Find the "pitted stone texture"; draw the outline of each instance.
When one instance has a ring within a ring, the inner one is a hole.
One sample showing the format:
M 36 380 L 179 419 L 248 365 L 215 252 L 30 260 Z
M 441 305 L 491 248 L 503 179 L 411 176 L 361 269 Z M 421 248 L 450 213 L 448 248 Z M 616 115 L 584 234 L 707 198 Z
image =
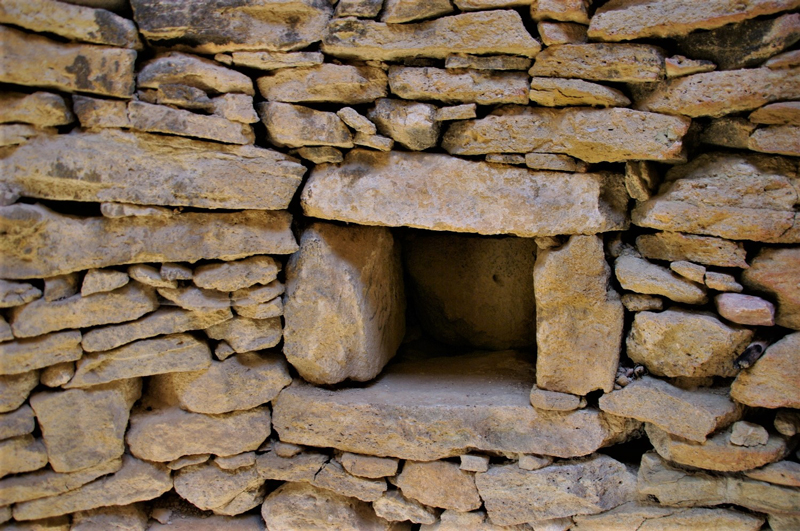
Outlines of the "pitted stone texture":
M 567 393 L 544 390 L 535 386 L 531 389 L 530 398 L 530 402 L 535 408 L 540 409 L 554 411 L 572 411 L 586 406 L 586 400 L 582 397 Z
M 593 43 L 591 44 L 565 45 L 549 47 L 537 55 L 534 65 L 529 72 L 532 76 L 578 78 L 594 81 L 606 81 L 640 83 L 657 81 L 665 77 L 664 55 L 659 47 L 639 44 L 611 44 Z
M 257 105 L 257 109 L 267 130 L 269 140 L 278 147 L 329 146 L 348 148 L 353 147 L 353 136 L 342 120 L 333 112 L 321 111 L 298 105 L 278 102 L 265 102 Z
M 183 468 L 174 476 L 175 491 L 182 497 L 201 510 L 212 510 L 223 507 L 231 502 L 239 495 L 246 491 L 255 491 L 263 484 L 263 480 L 259 477 L 255 466 L 246 467 L 231 471 L 221 469 L 212 462 Z
M 781 407 L 800 408 L 800 368 L 796 362 L 797 353 L 800 348 L 800 333 L 796 332 L 786 336 L 779 341 L 769 346 L 765 352 L 751 368 L 741 372 L 731 387 L 731 396 L 740 403 L 755 407 L 776 408 Z
M 7 278 L 47 277 L 90 268 L 140 262 L 195 261 L 201 259 L 216 259 L 231 260 L 257 254 L 289 254 L 298 249 L 290 228 L 291 215 L 284 211 L 249 211 L 226 213 L 184 213 L 171 218 L 141 217 L 115 219 L 103 218 L 90 218 L 80 219 L 59 214 L 39 205 L 16 204 L 0 208 L 0 254 L 4 255 L 0 267 L 0 276 Z M 115 293 L 138 289 L 133 282 Z M 36 254 L 30 257 L 25 248 L 36 248 Z M 109 298 L 112 294 L 99 294 L 92 297 Z M 48 245 L 52 241 L 62 242 L 57 246 Z M 139 242 L 133 247 L 129 246 L 130 241 Z
M 449 153 L 456 155 L 472 155 L 490 153 L 521 153 L 538 152 L 567 154 L 588 162 L 644 160 L 678 161 L 682 159 L 683 144 L 682 138 L 689 128 L 689 120 L 652 113 L 647 113 L 623 108 L 601 109 L 572 108 L 560 109 L 546 109 L 531 107 L 511 107 L 498 111 L 482 119 L 458 122 L 451 125 L 443 136 L 442 145 Z
M 257 83 L 260 92 L 266 100 L 280 102 L 333 102 L 346 105 L 369 103 L 376 99 L 387 96 L 387 75 L 382 69 L 370 66 L 354 66 L 327 63 L 306 68 L 288 68 L 278 70 L 267 76 L 258 78 Z
M 126 441 L 132 454 L 147 461 L 167 462 L 186 455 L 209 453 L 222 456 L 227 456 L 257 449 L 270 434 L 270 412 L 267 406 L 219 415 L 208 415 L 186 412 L 176 407 L 159 408 L 148 411 L 144 409 L 137 409 L 131 414 L 130 425 L 126 435 Z
M 131 123 L 128 114 L 128 109 L 127 102 L 120 100 L 113 100 L 77 95 L 73 95 L 73 109 L 82 127 L 87 129 L 108 128 L 131 128 Z
M 709 153 L 701 155 L 686 165 L 675 167 L 669 171 L 657 195 L 635 207 L 632 212 L 632 222 L 640 226 L 669 231 L 678 231 L 739 240 L 750 240 L 774 243 L 800 243 L 800 216 L 795 212 L 800 184 L 796 160 L 792 158 L 738 153 Z
M 509 351 L 493 353 L 477 353 L 467 357 L 439 358 L 393 365 L 368 387 L 332 390 L 315 387 L 297 381 L 281 392 L 274 405 L 274 425 L 283 441 L 322 447 L 331 447 L 350 452 L 422 461 L 428 461 L 478 451 L 545 454 L 566 457 L 588 454 L 600 447 L 624 440 L 639 426 L 637 422 L 589 409 L 565 413 L 536 410 L 530 406 L 529 394 L 534 378 L 534 368 L 528 356 Z
M 383 4 L 383 0 L 343 0 L 338 2 L 336 6 L 335 17 L 350 17 L 375 18 L 380 12 Z
M 535 324 L 536 306 L 534 298 L 533 269 L 537 248 L 533 239 L 509 238 L 489 238 L 471 235 L 447 234 L 420 231 L 412 234 L 404 242 L 404 266 L 410 282 L 409 291 L 421 327 L 439 341 L 449 344 L 494 350 L 526 347 L 535 344 Z
M 280 270 L 280 265 L 270 256 L 255 256 L 243 260 L 204 265 L 195 269 L 193 279 L 194 284 L 202 288 L 231 292 L 258 284 L 268 284 L 277 278 L 277 274 Z
M 355 454 L 347 452 L 344 452 L 339 460 L 346 471 L 356 476 L 371 478 L 378 478 L 392 476 L 396 475 L 398 468 L 398 459 Z
M 261 350 L 273 347 L 280 342 L 282 335 L 281 318 L 259 319 L 251 319 L 239 316 L 212 326 L 206 330 L 207 335 L 214 339 L 226 341 L 236 353 L 240 353 Z
M 3 92 L 0 96 L 0 102 L 2 106 L 0 110 L 0 123 L 19 122 L 28 123 L 40 127 L 49 127 L 70 124 L 74 119 L 74 115 L 61 95 L 47 92 L 38 91 L 30 94 L 15 92 Z
M 302 451 L 290 457 L 282 457 L 274 450 L 257 456 L 257 465 L 260 476 L 264 479 L 283 481 L 312 483 L 321 469 L 331 458 L 327 455 L 314 450 Z
M 529 77 L 523 72 L 501 72 L 474 70 L 457 71 L 428 67 L 411 67 L 391 66 L 389 72 L 389 85 L 393 94 L 401 98 L 412 100 L 437 100 L 447 104 L 460 103 L 475 103 L 485 105 L 505 103 L 526 105 L 529 100 Z
M 48 461 L 48 456 L 44 445 L 40 439 L 35 439 L 32 435 L 28 434 L 0 441 L 0 478 L 10 474 L 18 474 L 37 470 L 47 465 Z
M 221 515 L 200 516 L 195 514 L 176 514 L 173 510 L 170 520 L 165 524 L 151 520 L 147 529 L 153 531 L 264 531 L 264 522 L 259 514 L 251 514 L 233 517 Z
M 58 473 L 71 472 L 99 465 L 103 462 L 119 458 L 125 450 L 123 438 L 127 427 L 130 409 L 141 395 L 141 379 L 131 379 L 83 390 L 52 391 L 36 393 L 29 400 L 36 415 L 52 468 Z
M 15 410 L 23 404 L 28 397 L 30 391 L 39 384 L 39 370 L 34 370 L 25 373 L 13 375 L 0 376 L 0 413 L 4 413 Z
M 39 289 L 28 283 L 6 281 L 0 279 L 0 308 L 7 308 L 24 305 L 41 297 L 43 293 Z
M 511 55 L 478 56 L 460 53 L 456 53 L 447 56 L 445 63 L 445 69 L 453 69 L 468 68 L 478 70 L 528 70 L 533 62 L 528 58 Z
M 51 388 L 60 387 L 69 382 L 74 375 L 75 371 L 75 363 L 70 361 L 71 362 L 63 362 L 47 367 L 41 372 L 40 379 L 41 384 Z
M 122 531 L 144 531 L 147 527 L 149 517 L 147 509 L 141 504 L 130 504 L 132 505 L 103 507 L 86 511 L 79 511 L 72 514 L 72 525 L 69 531 L 93 531 L 97 529 L 112 529 Z
M 716 69 L 716 65 L 710 61 L 691 59 L 681 55 L 675 55 L 665 59 L 666 72 L 667 78 L 682 77 L 688 75 L 713 71 Z
M 790 125 L 776 125 L 760 128 L 754 131 L 749 138 L 747 146 L 751 150 L 764 153 L 770 153 L 794 156 L 800 156 L 800 126 Z
M 387 23 L 401 23 L 437 17 L 452 13 L 454 10 L 450 0 L 435 0 L 427 2 L 419 2 L 415 0 L 386 0 L 383 5 L 383 9 L 380 20 Z
M 320 470 L 314 477 L 312 484 L 317 487 L 330 490 L 344 496 L 352 497 L 367 502 L 372 502 L 380 498 L 387 488 L 386 480 L 381 478 L 377 479 L 369 479 L 352 475 L 345 471 L 341 464 L 334 460 L 331 460 L 323 466 Z
M 81 295 L 85 297 L 93 294 L 112 291 L 123 286 L 129 282 L 129 278 L 126 272 L 109 269 L 90 269 L 85 275 L 81 287 Z
M 643 256 L 651 259 L 673 261 L 689 261 L 712 266 L 748 268 L 745 249 L 742 243 L 709 236 L 701 236 L 676 232 L 658 232 L 653 234 L 640 235 L 636 239 L 636 247 Z
M 777 100 L 797 98 L 800 93 L 800 68 L 777 70 L 766 68 L 756 68 L 702 73 L 671 79 L 656 86 L 655 90 L 640 98 L 636 98 L 636 108 L 641 110 L 696 117 L 706 116 L 717 117 L 738 112 L 752 110 Z
M 385 493 L 377 500 L 373 504 L 373 508 L 378 516 L 389 521 L 409 521 L 413 523 L 426 524 L 431 525 L 437 522 L 436 510 L 425 506 L 415 500 L 409 499 L 403 496 L 399 490 L 392 490 Z
M 664 381 L 645 376 L 638 380 L 635 380 L 622 389 L 606 394 L 600 398 L 599 405 L 601 410 L 616 415 L 633 418 L 654 424 L 666 432 L 700 443 L 705 441 L 708 434 L 733 422 L 741 416 L 742 408 L 731 400 L 726 389 L 709 389 L 683 390 Z
M 565 517 L 582 514 L 593 514 L 608 510 L 635 498 L 636 478 L 623 464 L 607 456 L 597 455 L 584 460 L 563 462 L 534 471 L 525 471 L 512 464 L 492 467 L 487 473 L 476 475 L 477 487 L 484 501 L 488 515 L 496 525 L 513 525 L 539 520 Z
M 127 455 L 123 457 L 123 467 L 115 473 L 92 482 L 66 493 L 21 503 L 14 506 L 14 519 L 19 520 L 31 520 L 50 517 L 112 505 L 125 505 L 158 497 L 172 488 L 173 483 L 168 469 L 162 465 L 149 463 Z
M 209 54 L 221 52 L 247 50 L 288 51 L 302 49 L 319 40 L 332 14 L 331 4 L 324 0 L 293 0 L 280 2 L 252 0 L 246 0 L 233 6 L 223 0 L 192 0 L 175 4 L 182 9 L 166 9 L 162 0 L 133 0 L 131 4 L 136 22 L 143 37 L 153 46 L 165 46 Z
M 35 427 L 35 421 L 32 409 L 26 404 L 14 411 L 0 415 L 0 440 L 2 440 L 32 433 Z
M 398 25 L 350 18 L 334 20 L 328 25 L 322 38 L 322 51 L 332 56 L 347 59 L 391 61 L 399 59 L 421 57 L 443 59 L 451 53 L 469 53 L 478 55 L 509 54 L 534 57 L 542 47 L 527 31 L 519 14 L 509 9 L 475 13 L 464 13 L 425 22 Z
M 230 298 L 228 293 L 214 290 L 206 290 L 190 285 L 181 287 L 175 288 L 158 288 L 157 291 L 159 295 L 171 303 L 184 309 L 190 311 L 205 311 L 222 310 L 231 306 Z
M 469 161 L 441 154 L 400 152 L 380 153 L 353 149 L 340 166 L 319 166 L 313 172 L 300 197 L 306 216 L 351 222 L 368 225 L 398 226 L 486 234 L 513 234 L 524 237 L 599 232 L 622 229 L 626 226 L 621 191 L 617 180 L 606 174 L 569 174 L 531 171 L 519 168 Z M 430 179 L 431 175 L 447 175 L 448 179 Z
M 589 24 L 588 8 L 591 4 L 591 0 L 533 0 L 531 3 L 531 15 L 534 20 L 553 20 L 578 23 L 583 24 Z
M 708 300 L 705 287 L 680 276 L 666 268 L 649 262 L 644 259 L 631 255 L 622 255 L 615 262 L 615 275 L 623 289 L 630 290 L 638 293 L 664 296 L 674 301 L 689 304 L 705 304 Z
M 700 508 L 680 509 L 629 502 L 610 511 L 590 516 L 576 516 L 574 531 L 667 531 L 675 529 L 723 529 L 727 531 L 758 531 L 763 524 L 763 517 L 724 508 Z
M 237 66 L 266 71 L 279 70 L 285 68 L 292 68 L 311 67 L 322 64 L 324 59 L 323 54 L 316 52 L 277 52 L 255 51 L 251 52 L 243 51 L 238 52 L 234 52 L 229 56 L 222 54 L 215 55 L 216 60 L 225 64 L 233 64 Z M 230 63 L 224 62 L 229 60 Z
M 224 67 L 213 61 L 196 56 L 178 52 L 167 52 L 149 61 L 143 65 L 137 75 L 137 88 L 145 88 L 158 89 L 164 85 L 179 84 L 196 88 L 210 94 L 241 93 L 252 95 L 256 94 L 251 79 L 247 76 L 234 70 Z
M 622 337 L 624 310 L 617 293 L 610 285 L 610 269 L 605 259 L 602 237 L 594 236 L 572 236 L 563 247 L 539 251 L 533 273 L 536 302 L 536 382 L 539 388 L 578 395 L 584 395 L 598 388 L 608 393 L 613 389 Z M 577 365 L 586 370 L 575 371 Z
M 484 510 L 473 511 L 469 512 L 462 512 L 451 510 L 445 510 L 441 515 L 439 521 L 432 525 L 423 525 L 420 527 L 421 531 L 459 531 L 467 529 L 474 531 L 528 531 L 532 528 L 525 524 L 515 526 L 500 526 L 493 523 Z
M 220 362 L 214 361 L 208 369 L 185 372 L 173 372 L 156 376 L 150 379 L 149 394 L 156 394 L 188 411 L 209 414 L 219 414 L 239 410 L 246 410 L 271 401 L 277 396 L 281 389 L 291 383 L 288 367 L 283 357 L 276 353 L 241 353 Z
M 211 140 L 224 143 L 244 145 L 254 143 L 255 135 L 250 125 L 230 121 L 218 116 L 210 116 L 202 115 L 183 109 L 176 109 L 166 105 L 156 105 L 139 101 L 133 101 L 128 104 L 128 114 L 132 129 L 145 132 L 160 133 Z
M 229 93 L 216 97 L 210 102 L 213 109 L 213 114 L 232 121 L 248 124 L 257 123 L 259 119 L 254 109 L 253 96 L 242 94 L 233 94 Z
M 301 238 L 300 252 L 291 257 L 287 269 L 287 281 L 285 315 L 286 324 L 284 354 L 305 380 L 319 384 L 333 384 L 349 379 L 364 382 L 375 377 L 395 354 L 405 333 L 405 302 L 399 248 L 388 229 L 375 227 L 346 227 L 325 223 L 315 223 L 307 228 Z
M 83 353 L 80 347 L 81 335 L 79 331 L 65 331 L 24 339 L 0 343 L 0 375 L 25 373 L 35 369 L 43 368 L 67 361 L 74 361 L 80 359 Z
M 625 107 L 631 104 L 630 100 L 619 90 L 579 79 L 568 79 L 544 77 L 534 77 L 531 81 L 529 96 L 531 101 L 539 105 L 552 107 L 575 106 Z
M 790 102 L 779 102 L 766 105 L 758 109 L 749 115 L 748 120 L 753 123 L 777 125 L 800 125 L 800 102 L 794 101 Z
M 134 63 L 137 55 L 134 50 L 87 44 L 61 43 L 42 36 L 31 34 L 3 26 L 0 30 L 0 39 L 4 43 L 0 55 L 0 82 L 60 90 L 67 92 L 80 92 L 122 98 L 131 98 L 134 90 Z
M 554 171 L 573 172 L 583 173 L 588 171 L 589 167 L 587 163 L 566 155 L 542 153 L 527 153 L 524 158 L 525 165 L 529 168 L 533 169 Z M 508 155 L 513 157 L 519 155 Z
M 14 476 L 0 481 L 0 498 L 6 503 L 16 503 L 53 496 L 74 490 L 102 476 L 116 472 L 122 467 L 122 459 L 118 458 L 104 462 L 93 467 L 86 468 L 76 472 L 66 473 L 58 473 L 52 470 L 42 470 L 27 474 Z
M 57 131 L 53 128 L 38 128 L 34 126 L 26 124 L 0 124 L 0 133 L 3 133 L 0 137 L 0 147 L 24 145 L 30 140 L 42 136 L 53 136 Z M 3 200 L 4 205 L 10 203 L 18 197 L 19 193 L 12 191 L 7 191 L 3 194 L 8 198 Z
M 742 274 L 742 281 L 745 286 L 757 292 L 763 292 L 776 302 L 777 311 L 775 320 L 778 325 L 800 331 L 800 290 L 798 286 L 800 282 L 800 248 L 762 248 L 751 262 L 751 267 Z
M 445 461 L 421 462 L 407 461 L 404 465 L 401 473 L 397 476 L 396 484 L 401 490 L 404 496 L 414 499 L 427 506 L 437 507 L 465 512 L 480 508 L 482 504 L 481 498 L 475 485 L 475 475 L 461 470 L 457 464 Z
M 408 149 L 420 151 L 435 146 L 438 141 L 441 125 L 436 119 L 437 108 L 431 104 L 384 98 L 376 100 L 374 107 L 368 113 L 369 118 L 383 135 L 388 136 Z

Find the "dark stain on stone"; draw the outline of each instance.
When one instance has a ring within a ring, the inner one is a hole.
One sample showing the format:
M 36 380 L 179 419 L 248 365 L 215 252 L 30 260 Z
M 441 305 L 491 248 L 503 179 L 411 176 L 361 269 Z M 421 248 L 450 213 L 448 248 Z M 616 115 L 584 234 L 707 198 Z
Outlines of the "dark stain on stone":
M 101 36 L 104 42 L 119 46 L 126 46 L 129 44 L 128 31 L 124 26 L 120 24 L 117 16 L 106 10 L 99 9 L 95 11 L 95 22 L 97 25 Z
M 90 90 L 94 88 L 94 83 L 89 79 L 92 73 L 89 61 L 84 55 L 78 55 L 70 66 L 66 67 L 65 72 L 75 75 L 75 84 L 77 88 L 84 90 Z

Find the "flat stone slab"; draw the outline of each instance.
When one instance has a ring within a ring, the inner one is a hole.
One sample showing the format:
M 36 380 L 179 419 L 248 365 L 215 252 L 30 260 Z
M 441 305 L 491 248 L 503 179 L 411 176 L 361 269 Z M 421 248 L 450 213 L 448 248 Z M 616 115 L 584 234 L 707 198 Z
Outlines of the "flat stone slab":
M 529 107 L 510 107 L 481 119 L 456 122 L 449 127 L 442 140 L 442 147 L 453 155 L 475 155 L 491 153 L 523 153 L 538 152 L 567 154 L 588 162 L 643 160 L 680 161 L 683 157 L 682 137 L 688 132 L 689 121 L 659 114 L 642 112 L 624 108 L 599 109 L 579 108 L 554 109 Z
M 0 374 L 19 374 L 64 362 L 79 360 L 83 353 L 80 347 L 81 333 L 76 330 L 74 331 L 58 332 L 32 338 L 0 343 Z
M 527 105 L 529 98 L 529 78 L 524 72 L 503 72 L 472 70 L 457 71 L 428 67 L 413 67 L 391 66 L 389 72 L 389 85 L 393 94 L 399 97 L 410 100 L 437 100 L 447 104 L 474 103 L 485 105 L 505 103 Z
M 573 106 L 626 107 L 632 102 L 619 90 L 595 83 L 588 82 L 581 79 L 564 79 L 560 77 L 534 77 L 531 81 L 529 96 L 531 101 L 539 105 L 552 107 Z
M 391 366 L 367 387 L 330 390 L 316 387 L 297 381 L 282 391 L 274 404 L 274 425 L 282 441 L 321 447 L 332 447 L 349 452 L 422 461 L 427 461 L 464 454 L 474 450 L 553 455 L 563 457 L 586 455 L 603 446 L 624 440 L 639 424 L 628 419 L 605 415 L 593 409 L 566 412 L 538 411 L 530 405 L 529 394 L 534 381 L 533 366 L 528 356 L 510 351 L 492 353 L 477 353 L 466 357 L 440 358 Z
M 388 24 L 374 21 L 349 18 L 335 19 L 328 25 L 322 38 L 322 51 L 326 54 L 346 59 L 391 61 L 404 58 L 423 57 L 444 59 L 452 53 L 466 53 L 479 55 L 508 54 L 533 57 L 540 51 L 542 45 L 527 32 L 519 14 L 510 10 L 492 11 L 454 15 L 425 22 L 406 24 Z
M 0 103 L 2 107 L 0 111 L 0 123 L 20 122 L 27 123 L 40 127 L 49 127 L 68 124 L 74 121 L 74 115 L 61 95 L 40 91 L 29 94 L 17 92 L 3 92 L 0 96 Z
M 688 261 L 708 265 L 727 267 L 748 268 L 745 249 L 742 243 L 709 236 L 703 236 L 666 231 L 652 234 L 641 235 L 636 238 L 636 248 L 645 258 L 670 261 Z
M 268 101 L 291 102 L 335 102 L 339 104 L 356 104 L 369 103 L 387 95 L 387 75 L 382 69 L 370 66 L 339 65 L 328 63 L 304 68 L 286 68 L 277 71 L 268 76 L 258 78 L 257 83 L 260 92 Z
M 597 81 L 644 83 L 657 81 L 665 77 L 665 66 L 663 51 L 655 46 L 639 44 L 613 44 L 593 43 L 583 44 L 552 46 L 547 48 L 538 55 L 533 66 L 529 72 L 532 76 L 574 78 Z
M 128 112 L 131 128 L 140 131 L 206 139 L 224 143 L 244 145 L 254 143 L 255 135 L 250 125 L 231 121 L 221 117 L 212 115 L 202 115 L 183 109 L 178 109 L 165 105 L 158 105 L 137 101 L 133 101 L 128 104 Z
M 427 229 L 486 234 L 514 234 L 525 237 L 564 234 L 589 234 L 622 229 L 626 227 L 623 196 L 616 191 L 621 180 L 605 174 L 546 172 L 536 172 L 525 169 L 465 160 L 440 154 L 400 152 L 381 153 L 357 149 L 349 152 L 343 164 L 318 166 L 313 172 L 302 193 L 301 201 L 306 215 L 367 225 L 404 226 Z
M 157 89 L 166 85 L 178 84 L 196 88 L 210 94 L 240 93 L 253 96 L 255 92 L 252 81 L 247 75 L 221 65 L 217 62 L 196 56 L 177 52 L 168 52 L 157 56 L 143 65 L 137 75 L 137 88 L 146 88 Z
M 291 254 L 299 248 L 290 229 L 291 215 L 285 211 L 249 211 L 226 213 L 186 213 L 170 217 L 88 218 L 81 219 L 56 213 L 41 205 L 15 204 L 0 208 L 0 254 L 4 255 L 0 267 L 0 277 L 17 279 L 50 277 L 75 271 L 124 264 L 148 262 L 194 262 L 201 259 L 231 260 L 259 254 Z M 37 254 L 32 257 L 25 249 L 36 248 Z M 134 248 L 129 245 L 131 241 L 139 242 Z M 61 242 L 58 246 L 49 244 L 54 241 Z
M 28 397 L 30 391 L 39 384 L 39 370 L 34 370 L 29 372 L 13 375 L 0 376 L 0 413 L 4 413 L 15 410 L 21 406 Z

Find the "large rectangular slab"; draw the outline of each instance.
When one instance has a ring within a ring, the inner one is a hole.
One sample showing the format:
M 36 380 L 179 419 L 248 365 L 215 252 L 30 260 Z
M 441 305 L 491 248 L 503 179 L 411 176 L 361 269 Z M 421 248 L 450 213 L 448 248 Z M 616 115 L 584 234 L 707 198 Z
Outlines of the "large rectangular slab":
M 217 143 L 156 135 L 109 130 L 63 135 L 42 135 L 17 148 L 0 149 L 0 180 L 23 196 L 59 200 L 99 202 L 121 202 L 152 205 L 189 206 L 203 208 L 274 210 L 287 208 L 306 169 L 292 158 L 272 150 L 251 146 L 230 146 Z
M 535 379 L 531 356 L 511 351 L 480 353 L 454 358 L 437 358 L 391 366 L 368 386 L 333 390 L 316 387 L 299 381 L 282 391 L 274 404 L 273 425 L 282 441 L 321 447 L 331 447 L 355 453 L 427 461 L 464 454 L 472 450 L 542 454 L 563 457 L 586 455 L 601 447 L 625 439 L 638 423 L 591 409 L 563 412 L 537 410 L 530 405 L 529 394 Z
M 565 234 L 587 234 L 624 229 L 626 225 L 625 210 L 626 196 L 617 189 L 622 181 L 620 176 L 586 173 L 536 172 L 521 168 L 469 161 L 441 154 L 400 152 L 376 152 L 356 149 L 350 152 L 342 164 L 317 166 L 303 191 L 301 199 L 305 215 L 368 225 L 405 226 L 428 229 L 487 234 L 514 234 L 525 237 Z
M 192 213 L 178 214 L 171 217 L 79 218 L 56 213 L 41 205 L 17 204 L 0 208 L 0 278 L 45 278 L 75 271 L 123 264 L 149 262 L 194 262 L 201 259 L 215 259 L 230 260 L 258 254 L 292 254 L 298 247 L 290 228 L 292 215 L 285 211 L 248 211 L 228 213 Z

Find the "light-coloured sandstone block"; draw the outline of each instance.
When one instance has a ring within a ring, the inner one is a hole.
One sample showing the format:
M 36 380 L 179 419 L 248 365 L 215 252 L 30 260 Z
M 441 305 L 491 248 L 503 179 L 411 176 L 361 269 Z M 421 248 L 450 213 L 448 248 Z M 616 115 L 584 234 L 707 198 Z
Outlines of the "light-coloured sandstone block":
M 369 103 L 376 99 L 387 96 L 387 75 L 382 69 L 370 66 L 355 66 L 326 63 L 311 67 L 280 69 L 267 76 L 258 78 L 257 83 L 260 92 L 266 100 L 280 102 L 334 102 L 347 105 Z
M 35 421 L 32 409 L 26 404 L 12 412 L 0 414 L 0 440 L 4 440 L 10 438 L 32 433 L 35 427 Z
M 319 52 L 290 52 L 240 51 L 238 52 L 233 52 L 230 56 L 231 63 L 237 66 L 267 71 L 278 70 L 284 68 L 290 68 L 311 67 L 322 64 L 324 60 L 323 54 Z M 218 54 L 215 59 L 221 62 Z
M 213 61 L 192 55 L 178 52 L 167 52 L 147 61 L 141 68 L 137 75 L 137 88 L 146 88 L 157 89 L 163 85 L 170 85 L 179 84 L 196 88 L 210 94 L 241 93 L 251 95 L 255 94 L 252 81 L 248 76 L 229 68 L 224 67 Z
M 553 107 L 573 106 L 624 107 L 630 105 L 630 100 L 619 90 L 579 79 L 570 79 L 543 77 L 534 77 L 531 81 L 529 96 L 531 101 L 539 105 Z
M 779 341 L 769 346 L 765 352 L 752 367 L 740 373 L 731 388 L 731 396 L 739 402 L 755 407 L 777 408 L 781 407 L 800 408 L 800 369 L 795 361 L 797 352 L 800 347 L 800 333 L 795 332 L 786 336 Z
M 39 383 L 39 370 L 34 370 L 29 372 L 13 375 L 0 376 L 0 413 L 4 413 L 16 410 L 24 403 L 32 389 L 36 387 Z
M 529 73 L 533 76 L 571 78 L 578 78 L 594 81 L 605 81 L 643 83 L 657 81 L 665 77 L 664 55 L 658 47 L 640 44 L 614 44 L 593 43 L 589 44 L 564 45 L 548 47 L 536 56 L 535 62 Z
M 76 330 L 74 331 L 58 332 L 30 338 L 0 343 L 0 374 L 6 375 L 13 374 L 19 374 L 46 367 L 67 361 L 74 361 L 79 359 L 83 353 L 80 347 L 81 333 Z
M 44 445 L 41 440 L 33 437 L 33 435 L 27 434 L 0 441 L 0 478 L 4 477 L 10 474 L 18 474 L 37 470 L 47 465 L 48 461 L 47 452 Z
M 331 460 L 323 466 L 315 476 L 312 482 L 314 486 L 330 490 L 344 496 L 352 497 L 367 502 L 373 502 L 380 498 L 387 489 L 386 480 L 382 478 L 372 479 L 355 476 L 350 474 L 335 460 Z
M 425 505 L 466 512 L 480 508 L 482 502 L 475 484 L 475 475 L 460 469 L 457 464 L 445 461 L 419 462 L 408 461 L 404 464 L 402 472 L 397 476 L 396 482 L 405 497 L 414 499 Z
M 221 469 L 213 463 L 204 463 L 183 468 L 177 472 L 174 478 L 174 488 L 179 495 L 196 507 L 202 510 L 212 510 L 222 507 L 231 502 L 243 492 L 257 490 L 263 483 L 259 476 L 255 466 L 246 467 L 231 471 Z
M 267 130 L 269 140 L 274 144 L 280 147 L 326 146 L 349 148 L 353 147 L 353 136 L 342 120 L 333 112 L 321 111 L 298 105 L 278 102 L 265 102 L 257 105 L 258 112 Z
M 558 22 L 540 21 L 537 24 L 537 30 L 540 38 L 545 46 L 551 46 L 567 44 L 583 44 L 587 42 L 587 27 L 583 24 Z
M 389 521 L 409 521 L 413 523 L 427 524 L 431 525 L 437 522 L 436 510 L 423 505 L 415 500 L 408 499 L 402 495 L 400 491 L 396 490 L 392 490 L 385 493 L 377 500 L 373 504 L 373 508 L 378 516 Z
M 447 104 L 460 103 L 474 103 L 486 105 L 503 103 L 527 105 L 529 97 L 529 78 L 524 72 L 500 72 L 476 70 L 455 71 L 429 67 L 415 67 L 391 66 L 389 72 L 389 85 L 393 94 L 401 98 L 412 100 L 436 100 Z
M 643 259 L 632 255 L 622 255 L 615 262 L 615 274 L 622 288 L 639 293 L 664 296 L 674 301 L 689 304 L 705 304 L 708 300 L 705 287 L 678 275 L 666 268 Z
M 100 293 L 112 291 L 126 285 L 129 281 L 129 277 L 126 272 L 109 269 L 91 269 L 85 273 L 81 287 L 81 296 L 88 296 L 96 293 Z
M 790 125 L 776 125 L 757 129 L 749 136 L 747 147 L 754 151 L 765 153 L 771 153 L 792 156 L 800 156 L 800 126 Z
M 202 288 L 231 292 L 258 284 L 268 284 L 276 278 L 281 266 L 270 256 L 256 256 L 242 260 L 203 265 L 195 269 L 193 280 L 194 284 Z
M 206 330 L 207 335 L 213 339 L 224 340 L 232 347 L 235 352 L 240 353 L 266 349 L 276 346 L 281 340 L 283 331 L 280 317 L 265 319 L 254 319 L 239 316 L 212 326 Z
M 746 471 L 745 474 L 749 478 L 774 484 L 795 487 L 800 486 L 800 464 L 793 461 L 784 460 L 767 465 L 758 469 Z
M 437 108 L 431 104 L 384 98 L 376 100 L 374 107 L 369 111 L 368 116 L 375 125 L 382 135 L 388 136 L 408 149 L 421 151 L 437 145 L 441 124 L 436 119 Z
M 800 263 L 800 251 L 796 248 L 762 248 L 751 262 L 751 268 L 742 274 L 742 281 L 749 289 L 769 295 L 777 303 L 776 324 L 796 330 L 800 329 L 800 293 L 796 287 L 800 279 L 800 273 L 797 268 Z
M 653 234 L 640 235 L 636 239 L 636 248 L 644 257 L 657 260 L 676 261 L 684 260 L 712 266 L 748 268 L 745 249 L 742 243 L 709 236 L 701 236 L 676 232 L 658 232 Z
M 365 455 L 354 454 L 349 452 L 344 452 L 340 459 L 342 466 L 350 473 L 357 476 L 369 478 L 378 478 L 396 475 L 399 463 L 398 459 L 394 458 L 380 457 Z
M 800 125 L 800 102 L 781 102 L 769 104 L 762 107 L 753 112 L 748 116 L 748 120 L 753 123 L 775 125 Z
M 70 531 L 92 531 L 96 529 L 118 529 L 126 531 L 144 531 L 147 527 L 149 518 L 148 511 L 141 503 L 122 506 L 103 507 L 95 509 L 73 513 Z
M 28 123 L 40 127 L 49 127 L 70 124 L 74 119 L 74 115 L 61 95 L 47 92 L 38 91 L 30 94 L 15 92 L 4 92 L 0 94 L 0 123 L 19 122 Z
M 11 477 L 0 481 L 0 499 L 11 504 L 42 498 L 50 497 L 74 490 L 102 476 L 116 472 L 122 467 L 122 459 L 118 458 L 101 463 L 95 466 L 68 473 L 59 473 L 49 469 Z
M 230 121 L 218 116 L 206 116 L 182 109 L 176 109 L 166 105 L 154 105 L 149 103 L 133 101 L 128 104 L 128 114 L 132 129 L 144 132 L 159 133 L 198 138 L 239 145 L 254 144 L 255 136 L 250 125 Z

